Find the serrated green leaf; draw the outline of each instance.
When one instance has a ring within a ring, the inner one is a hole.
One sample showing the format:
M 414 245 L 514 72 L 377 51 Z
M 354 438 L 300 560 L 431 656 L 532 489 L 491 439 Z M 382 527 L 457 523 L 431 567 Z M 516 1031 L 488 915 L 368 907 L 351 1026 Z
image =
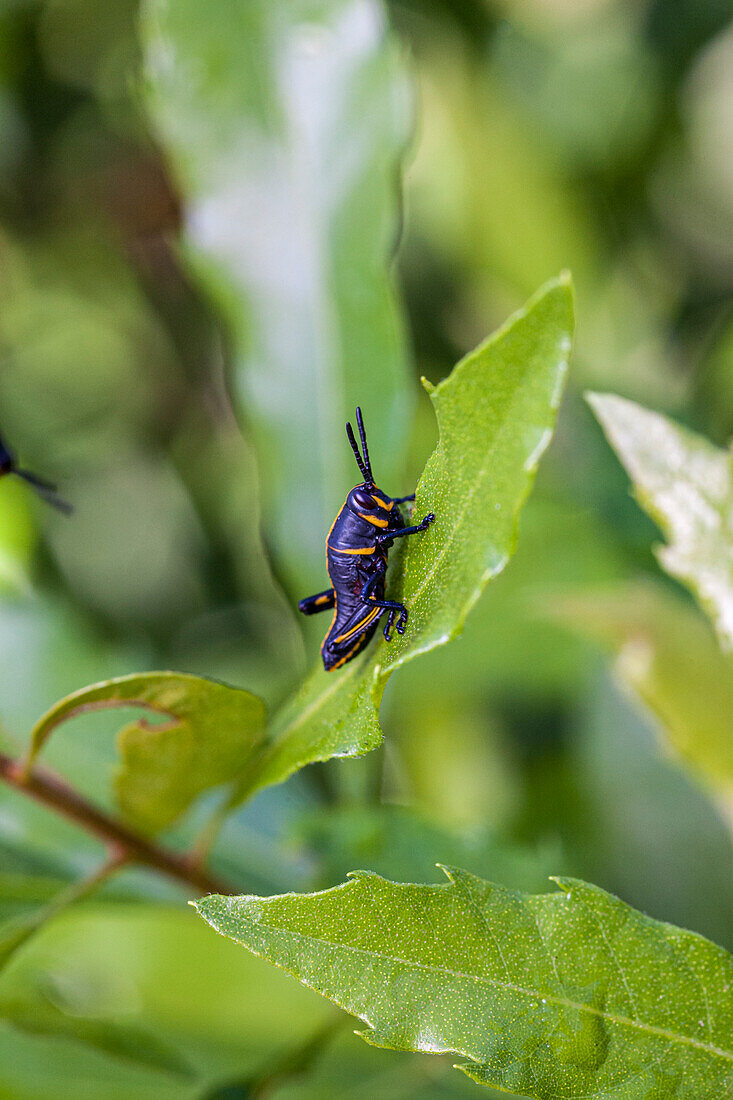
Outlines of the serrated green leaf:
M 211 926 L 292 975 L 370 1025 L 364 1038 L 381 1047 L 430 1053 L 455 1053 L 471 1060 L 460 1068 L 481 1083 L 540 1100 L 698 1100 L 729 1095 L 733 1085 L 733 960 L 723 949 L 696 935 L 650 919 L 599 888 L 571 879 L 558 879 L 561 892 L 533 895 L 510 891 L 462 871 L 445 868 L 450 884 L 434 886 L 394 884 L 368 872 L 355 872 L 349 882 L 323 893 L 266 898 L 209 896 L 194 904 Z
M 634 483 L 635 496 L 639 503 L 664 532 L 668 544 L 657 550 L 659 561 L 666 571 L 689 586 L 712 619 L 723 645 L 728 649 L 733 648 L 733 456 L 662 415 L 651 411 L 633 402 L 611 394 L 589 394 L 588 399 L 610 442 Z
M 572 594 L 554 602 L 563 621 L 612 648 L 617 655 L 616 669 L 621 678 L 658 720 L 665 743 L 687 764 L 704 783 L 722 795 L 733 795 L 733 660 L 721 650 L 707 620 L 692 606 L 656 585 L 641 583 L 595 592 Z
M 428 389 L 439 427 L 439 442 L 425 468 L 417 488 L 415 515 L 431 511 L 437 515 L 428 539 L 410 540 L 404 555 L 401 595 L 410 610 L 410 630 L 382 649 L 383 670 L 390 671 L 411 658 L 455 637 L 487 583 L 503 569 L 516 546 L 519 513 L 528 495 L 540 459 L 549 444 L 564 387 L 574 331 L 573 293 L 569 276 L 563 275 L 547 284 L 501 328 L 455 367 L 449 378 Z
M 243 396 L 247 423 L 257 444 L 264 520 L 275 555 L 297 591 L 323 554 L 322 540 L 354 462 L 344 442 L 344 423 L 359 403 L 366 409 L 372 448 L 384 475 L 398 459 L 410 402 L 403 329 L 389 268 L 398 226 L 397 163 L 410 134 L 412 109 L 409 83 L 381 4 L 373 0 L 296 0 L 278 5 L 268 0 L 146 0 L 142 23 L 150 112 L 179 181 L 188 209 L 186 237 L 195 266 L 232 326 L 236 353 L 234 392 Z
M 440 385 L 428 387 L 441 437 L 419 481 L 413 515 L 418 518 L 432 511 L 437 517 L 427 533 L 405 540 L 401 572 L 390 580 L 390 593 L 404 600 L 410 615 L 404 636 L 395 635 L 389 644 L 381 639 L 341 671 L 326 674 L 319 668 L 305 683 L 297 697 L 276 716 L 269 746 L 239 796 L 281 781 L 306 764 L 334 756 L 363 755 L 382 741 L 377 718 L 380 700 L 390 674 L 401 664 L 455 637 L 488 581 L 502 570 L 515 548 L 519 513 L 531 487 L 538 461 L 550 441 L 568 365 L 574 328 L 572 287 L 568 276 L 550 281 L 494 335 L 461 361 Z
M 239 776 L 264 736 L 265 703 L 247 691 L 193 675 L 170 672 L 153 672 L 126 676 L 96 684 L 69 695 L 48 711 L 33 729 L 31 741 L 31 762 L 58 723 L 92 710 L 112 707 L 145 708 L 163 717 L 157 725 L 141 719 L 123 728 L 117 737 L 121 761 L 114 783 L 117 800 L 123 813 L 140 828 L 155 832 L 175 822 L 201 793 Z

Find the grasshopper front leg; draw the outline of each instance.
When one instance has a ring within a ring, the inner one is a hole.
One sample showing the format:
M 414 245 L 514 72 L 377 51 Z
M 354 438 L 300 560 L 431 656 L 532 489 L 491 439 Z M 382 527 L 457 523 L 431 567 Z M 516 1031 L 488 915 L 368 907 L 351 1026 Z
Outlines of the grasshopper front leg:
M 434 520 L 436 516 L 432 513 L 428 513 L 420 524 L 393 530 L 386 531 L 377 535 L 376 540 L 378 544 L 390 541 L 394 539 L 425 531 Z

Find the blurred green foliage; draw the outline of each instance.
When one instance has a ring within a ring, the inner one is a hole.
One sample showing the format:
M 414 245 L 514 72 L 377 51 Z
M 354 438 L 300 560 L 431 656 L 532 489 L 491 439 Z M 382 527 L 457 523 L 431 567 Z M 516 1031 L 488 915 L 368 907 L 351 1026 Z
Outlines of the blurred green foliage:
M 568 266 L 578 287 L 578 343 L 559 428 L 522 519 L 517 556 L 477 604 L 461 639 L 410 664 L 388 688 L 381 713 L 386 746 L 366 759 L 317 765 L 264 793 L 227 822 L 213 853 L 214 867 L 249 891 L 268 893 L 328 887 L 354 865 L 424 882 L 428 848 L 486 878 L 534 891 L 545 874 L 562 869 L 619 893 L 627 903 L 733 946 L 733 857 L 722 814 L 678 764 L 659 753 L 650 717 L 622 689 L 604 656 L 549 613 L 569 593 L 656 577 L 696 614 L 692 598 L 662 574 L 651 551 L 657 531 L 629 497 L 627 479 L 580 395 L 585 386 L 614 391 L 664 413 L 723 447 L 733 433 L 733 90 L 733 25 L 727 0 L 655 0 L 633 7 L 619 0 L 395 0 L 388 7 L 390 71 L 415 88 L 411 140 L 405 116 L 382 128 L 377 189 L 391 189 L 368 263 L 383 265 L 398 231 L 397 156 L 405 140 L 401 241 L 390 280 L 396 333 L 385 339 L 408 373 L 380 399 L 371 358 L 354 351 L 346 390 L 336 383 L 298 394 L 302 414 L 335 462 L 332 484 L 288 461 L 287 477 L 271 463 L 289 427 L 275 412 L 294 398 L 280 374 L 263 394 L 238 347 L 273 318 L 273 301 L 255 294 L 244 333 L 189 265 L 191 210 L 146 110 L 136 0 L 8 0 L 0 11 L 0 428 L 27 465 L 59 481 L 77 509 L 71 522 L 45 510 L 19 485 L 0 483 L 0 748 L 21 753 L 35 719 L 62 695 L 108 677 L 164 666 L 224 679 L 279 704 L 316 658 L 320 623 L 297 623 L 296 599 L 321 585 L 323 523 L 339 508 L 351 477 L 341 423 L 347 400 L 368 392 L 367 415 L 386 427 L 373 456 L 409 492 L 435 442 L 435 422 L 425 396 L 397 430 L 421 374 L 435 382 L 546 279 Z M 234 953 L 180 905 L 181 892 L 144 871 L 131 871 L 52 923 L 14 958 L 0 982 L 6 1001 L 30 988 L 72 1017 L 114 1021 L 174 1045 L 213 1085 L 257 1079 L 294 1045 L 318 1034 L 329 1014 L 321 1000 L 244 952 Z M 0 1019 L 0 1095 L 11 1100 L 189 1096 L 178 1077 L 119 1063 L 72 1041 L 25 1036 Z M 18 918 L 99 862 L 98 844 L 16 793 L 0 787 L 0 918 Z M 303 1076 L 278 1085 L 277 1097 L 468 1096 L 475 1087 L 451 1076 L 448 1061 L 370 1050 L 345 1029 L 327 1044 Z M 101 804 L 108 805 L 117 721 L 91 715 L 55 731 L 47 762 Z M 285 236 L 292 209 L 245 155 L 228 240 L 235 251 L 272 224 Z M 327 188 L 356 129 L 370 121 L 367 108 L 330 117 L 328 154 L 308 186 Z M 275 315 L 286 364 L 297 364 L 301 329 L 279 300 Z M 242 82 L 262 65 L 274 30 L 249 27 Z M 266 248 L 268 289 L 291 286 L 292 254 Z M 340 316 L 344 346 L 363 345 L 362 314 L 349 296 Z M 305 48 L 317 48 L 322 4 L 287 4 L 306 27 Z M 172 845 L 195 836 L 213 799 L 167 834 Z M 288 134 L 296 143 L 312 90 L 305 86 Z M 381 18 L 377 0 L 353 0 L 370 27 Z M 353 274 L 350 257 L 337 251 L 328 272 Z M 284 522 L 290 508 L 303 541 L 295 545 Z M 323 280 L 316 302 L 328 306 L 334 286 Z M 311 529 L 302 502 L 318 501 Z M 253 197 L 264 187 L 268 220 Z M 412 808 L 405 825 L 393 803 Z

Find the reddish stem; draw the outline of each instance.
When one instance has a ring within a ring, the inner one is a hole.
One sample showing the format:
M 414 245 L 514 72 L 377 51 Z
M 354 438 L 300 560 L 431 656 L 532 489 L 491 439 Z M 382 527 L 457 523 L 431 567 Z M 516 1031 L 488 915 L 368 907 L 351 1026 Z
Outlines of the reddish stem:
M 144 837 L 90 803 L 59 777 L 43 769 L 34 768 L 28 772 L 24 764 L 0 752 L 0 780 L 63 815 L 94 835 L 109 849 L 117 853 L 127 861 L 147 866 L 201 893 L 233 894 L 239 892 L 207 871 L 188 856 L 170 852 Z

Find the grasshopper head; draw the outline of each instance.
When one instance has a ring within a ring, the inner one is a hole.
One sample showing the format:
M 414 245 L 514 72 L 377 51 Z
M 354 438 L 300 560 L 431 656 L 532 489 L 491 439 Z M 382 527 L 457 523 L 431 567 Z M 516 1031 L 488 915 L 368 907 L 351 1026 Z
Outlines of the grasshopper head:
M 354 487 L 349 494 L 347 501 L 350 510 L 362 518 L 366 518 L 376 527 L 388 527 L 394 504 L 390 497 L 384 493 L 372 482 L 365 482 Z

